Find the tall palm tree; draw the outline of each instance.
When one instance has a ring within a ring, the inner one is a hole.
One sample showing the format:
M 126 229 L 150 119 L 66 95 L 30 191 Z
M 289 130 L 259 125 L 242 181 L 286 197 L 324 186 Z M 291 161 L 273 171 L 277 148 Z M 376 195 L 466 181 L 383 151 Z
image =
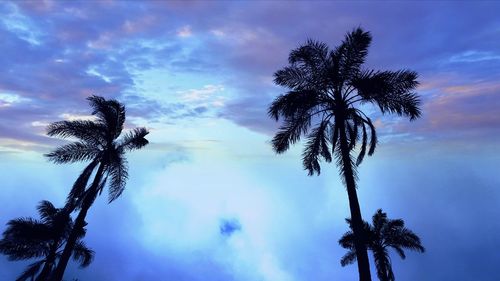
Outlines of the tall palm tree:
M 391 260 L 388 252 L 389 248 L 393 248 L 399 255 L 403 259 L 407 258 L 403 249 L 407 249 L 424 253 L 425 249 L 422 245 L 419 237 L 410 230 L 406 228 L 402 219 L 398 219 L 392 220 L 387 218 L 387 214 L 380 209 L 372 216 L 372 226 L 364 221 L 364 229 L 367 247 L 372 251 L 376 267 L 378 277 L 380 281 L 394 281 L 395 277 L 392 268 Z M 354 243 L 354 235 L 352 231 L 352 222 L 350 219 L 346 219 L 351 229 L 351 231 L 346 232 L 339 241 L 340 246 L 349 250 L 341 259 L 341 266 L 353 263 L 356 259 Z
M 29 265 L 25 271 L 15 281 L 35 280 L 38 281 L 47 281 L 54 267 L 56 262 L 60 257 L 64 246 L 73 226 L 73 222 L 67 210 L 55 208 L 51 202 L 47 201 L 42 201 L 37 208 L 40 216 L 40 220 L 29 218 L 20 218 L 9 221 L 7 229 L 4 231 L 2 240 L 0 240 L 0 253 L 7 255 L 10 260 L 21 260 L 39 258 L 41 259 Z M 78 235 L 77 241 L 72 253 L 73 259 L 79 262 L 81 267 L 86 267 L 91 263 L 94 253 L 81 240 L 85 233 L 84 229 Z
M 61 281 L 72 250 L 76 244 L 77 234 L 84 225 L 87 213 L 97 196 L 108 184 L 108 201 L 112 202 L 121 195 L 125 187 L 127 176 L 127 162 L 125 158 L 125 152 L 142 148 L 149 143 L 145 137 L 149 132 L 144 128 L 136 128 L 121 137 L 125 120 L 125 106 L 115 100 L 109 100 L 96 96 L 88 97 L 89 103 L 93 110 L 92 114 L 95 116 L 95 120 L 80 120 L 55 122 L 48 126 L 48 136 L 58 136 L 64 138 L 76 138 L 77 141 L 64 145 L 45 155 L 56 164 L 90 161 L 75 182 L 68 196 L 67 205 L 69 210 L 79 210 L 74 226 L 64 250 L 55 270 L 53 280 Z M 87 186 L 90 178 L 94 173 L 94 178 L 89 186 Z
M 412 121 L 420 116 L 419 98 L 413 91 L 418 84 L 417 73 L 408 70 L 390 71 L 378 71 L 362 69 L 372 37 L 370 33 L 358 28 L 346 35 L 342 43 L 331 51 L 326 44 L 310 40 L 304 45 L 292 51 L 289 56 L 289 65 L 274 73 L 275 83 L 288 89 L 287 93 L 277 97 L 269 108 L 269 115 L 277 121 L 282 118 L 283 124 L 271 142 L 276 153 L 283 153 L 303 136 L 307 137 L 303 154 L 303 164 L 309 175 L 320 174 L 320 160 L 330 162 L 335 159 L 347 191 L 355 238 L 355 244 L 360 280 L 365 281 L 371 280 L 369 262 L 366 247 L 363 243 L 362 218 L 356 188 L 356 166 L 360 164 L 366 154 L 373 155 L 377 141 L 375 128 L 370 118 L 359 109 L 359 105 L 368 103 L 378 106 L 382 113 L 394 113 L 401 116 L 408 116 Z M 351 157 L 358 141 L 361 143 L 356 161 Z

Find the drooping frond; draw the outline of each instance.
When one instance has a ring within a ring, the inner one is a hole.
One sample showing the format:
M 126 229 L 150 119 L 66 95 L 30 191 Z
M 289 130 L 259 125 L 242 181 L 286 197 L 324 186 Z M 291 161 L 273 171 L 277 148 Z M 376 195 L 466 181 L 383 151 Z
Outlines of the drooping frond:
M 308 137 L 308 140 L 305 146 L 306 146 L 302 155 L 303 157 L 303 163 L 304 169 L 308 170 L 309 175 L 312 175 L 316 172 L 319 176 L 320 172 L 319 158 L 321 155 L 326 162 L 332 162 L 332 157 L 328 143 L 328 138 L 329 132 L 328 128 L 329 120 L 325 119 L 315 128 L 311 132 Z
M 401 258 L 401 259 L 405 259 L 406 257 L 404 250 L 403 251 L 402 247 L 395 245 L 390 246 L 392 247 Z
M 339 134 L 339 129 L 336 124 L 332 122 L 330 125 L 331 139 L 330 138 L 331 148 L 332 154 L 337 154 L 339 150 L 340 149 L 338 145 L 339 141 L 338 142 Z
M 361 147 L 360 151 L 356 160 L 356 165 L 359 166 L 362 162 L 366 153 L 367 144 L 368 140 L 368 137 L 365 124 L 363 121 L 360 126 L 361 126 L 362 130 L 362 140 Z
M 106 128 L 103 124 L 96 122 L 88 120 L 76 120 L 72 121 L 61 121 L 52 123 L 48 126 L 47 131 L 48 136 L 58 136 L 64 138 L 74 137 L 83 142 L 88 144 L 97 146 L 101 145 L 101 146 L 105 145 L 106 141 L 105 136 Z
M 373 155 L 374 152 L 378 141 L 377 138 L 375 127 L 372 122 L 370 118 L 366 117 L 367 121 L 366 123 L 370 128 L 371 135 L 370 136 L 370 147 L 368 153 L 369 156 Z
M 74 142 L 61 146 L 57 148 L 53 151 L 45 155 L 51 161 L 57 164 L 78 162 L 81 161 L 88 161 L 93 159 L 99 156 L 100 151 L 97 147 L 81 142 Z
M 390 258 L 387 251 L 383 249 L 375 249 L 373 251 L 376 269 L 379 280 L 384 281 L 394 281 L 394 276 L 392 272 L 392 266 Z
M 149 132 L 146 128 L 140 127 L 142 128 L 136 128 L 126 134 L 121 141 L 118 146 L 120 148 L 124 150 L 125 151 L 129 151 L 139 149 L 145 146 L 149 143 L 145 136 L 149 134 Z
M 358 128 L 359 124 L 355 120 L 357 119 L 351 119 L 352 122 L 346 121 L 346 124 L 348 140 L 349 146 L 348 145 L 349 151 L 350 151 L 354 149 L 357 143 L 358 137 L 359 139 Z
M 15 281 L 21 281 L 34 280 L 34 279 L 36 275 L 41 269 L 45 262 L 45 260 L 41 260 L 33 263 L 29 265 L 26 269 Z
M 413 92 L 419 84 L 417 80 L 417 73 L 413 71 L 402 70 L 400 71 L 366 71 L 362 73 L 357 77 L 352 80 L 351 85 L 357 89 L 357 94 L 362 97 L 363 102 L 370 102 L 376 104 L 383 113 L 393 113 L 402 116 L 408 116 L 412 121 L 421 115 L 420 104 L 420 100 L 417 94 Z
M 354 249 L 354 233 L 351 231 L 347 231 L 339 240 L 338 242 L 340 246 L 346 249 Z
M 122 152 L 118 151 L 114 151 L 116 152 L 110 155 L 110 163 L 108 163 L 108 174 L 110 178 L 109 187 L 109 193 L 108 202 L 110 203 L 120 196 L 125 188 L 126 181 L 128 177 L 127 161 L 124 157 Z
M 77 241 L 74 248 L 73 253 L 73 258 L 75 261 L 80 263 L 80 267 L 87 267 L 92 262 L 94 255 L 94 251 L 87 247 L 83 241 Z
M 346 184 L 346 170 L 341 167 L 345 167 L 345 165 L 350 165 L 352 172 L 352 176 L 355 180 L 356 181 L 358 179 L 357 174 L 355 163 L 352 156 L 350 152 L 348 152 L 348 158 L 346 162 L 342 156 L 342 154 L 341 149 L 338 149 L 336 154 L 335 152 L 335 158 L 337 167 L 339 167 L 339 173 L 344 184 Z
M 355 262 L 357 258 L 356 255 L 356 253 L 353 248 L 352 250 L 350 250 L 342 257 L 340 263 L 341 261 L 341 266 L 343 267 L 347 265 L 351 264 Z
M 419 252 L 425 252 L 425 248 L 422 246 L 420 238 L 417 235 L 407 228 L 402 227 L 393 231 L 393 235 L 388 239 L 387 238 L 387 242 L 391 247 L 396 246 L 408 249 Z
M 90 105 L 93 109 L 92 114 L 97 116 L 101 123 L 107 127 L 106 131 L 109 139 L 113 140 L 117 138 L 121 133 L 125 120 L 125 108 L 122 104 L 115 100 L 111 99 L 107 100 L 102 97 L 96 96 L 92 96 L 88 98 L 88 99 Z
M 301 135 L 306 133 L 311 124 L 311 120 L 305 116 L 301 116 L 301 117 L 294 119 L 285 120 L 285 122 L 280 128 L 278 132 L 275 136 L 272 141 L 272 146 L 276 153 L 282 153 L 288 150 L 289 146 L 295 143 L 299 140 Z

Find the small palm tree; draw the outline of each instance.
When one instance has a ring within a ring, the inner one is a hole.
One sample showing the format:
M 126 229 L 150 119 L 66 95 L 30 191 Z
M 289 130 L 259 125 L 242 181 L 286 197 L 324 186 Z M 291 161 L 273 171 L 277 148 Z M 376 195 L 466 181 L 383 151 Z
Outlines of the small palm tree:
M 94 120 L 63 121 L 52 123 L 48 128 L 48 135 L 76 139 L 76 141 L 62 146 L 45 155 L 56 164 L 90 161 L 75 182 L 68 196 L 67 207 L 69 211 L 79 210 L 74 226 L 64 250 L 55 270 L 53 280 L 61 281 L 72 250 L 75 246 L 79 230 L 83 228 L 87 213 L 96 198 L 103 190 L 109 178 L 108 199 L 110 203 L 121 195 L 125 187 L 127 176 L 127 162 L 125 158 L 125 152 L 142 148 L 149 143 L 145 137 L 149 132 L 144 128 L 137 128 L 121 137 L 125 120 L 125 107 L 116 100 L 109 100 L 96 96 L 88 97 L 89 104 L 93 109 Z M 89 187 L 87 185 L 92 174 L 95 175 Z
M 389 248 L 394 249 L 402 259 L 407 258 L 403 249 L 408 249 L 423 253 L 425 250 L 421 243 L 420 238 L 410 230 L 406 228 L 402 219 L 398 219 L 392 220 L 387 218 L 387 214 L 380 209 L 374 214 L 371 225 L 364 221 L 364 229 L 367 247 L 372 251 L 376 265 L 377 275 L 380 281 L 394 281 L 395 277 L 392 268 L 391 260 L 388 252 Z M 352 231 L 352 220 L 346 219 L 351 231 L 346 232 L 338 242 L 344 248 L 350 250 L 341 258 L 341 265 L 345 266 L 353 263 L 356 259 L 354 243 L 354 235 Z
M 47 281 L 54 268 L 56 262 L 60 257 L 64 246 L 73 226 L 73 221 L 66 210 L 55 208 L 51 202 L 47 201 L 42 201 L 37 208 L 40 216 L 40 220 L 29 218 L 20 218 L 9 221 L 7 229 L 4 231 L 2 240 L 0 240 L 0 253 L 7 255 L 10 260 L 22 260 L 39 258 L 41 259 L 29 265 L 25 271 L 15 281 L 33 280 L 40 281 Z M 84 228 L 78 235 L 77 242 L 72 253 L 73 259 L 79 262 L 81 267 L 86 267 L 91 263 L 94 253 L 81 240 L 85 234 Z
M 289 66 L 285 67 L 274 74 L 276 84 L 287 88 L 288 92 L 277 97 L 269 108 L 269 115 L 277 121 L 282 118 L 284 122 L 271 142 L 276 153 L 284 153 L 303 136 L 307 137 L 303 154 L 303 166 L 311 175 L 320 173 L 320 160 L 330 162 L 335 159 L 347 191 L 355 238 L 355 244 L 360 281 L 371 281 L 369 262 L 362 230 L 363 222 L 356 189 L 356 166 L 362 162 L 366 154 L 370 155 L 374 153 L 377 141 L 375 128 L 370 118 L 359 109 L 359 105 L 367 103 L 375 105 L 384 113 L 394 113 L 401 116 L 408 116 L 412 121 L 420 116 L 419 101 L 418 97 L 413 91 L 418 84 L 416 73 L 408 70 L 392 71 L 378 71 L 362 69 L 372 38 L 370 33 L 358 28 L 346 35 L 345 39 L 337 48 L 330 50 L 326 44 L 310 40 L 304 45 L 292 51 L 289 56 Z M 357 160 L 353 160 L 352 153 L 360 141 L 360 146 Z

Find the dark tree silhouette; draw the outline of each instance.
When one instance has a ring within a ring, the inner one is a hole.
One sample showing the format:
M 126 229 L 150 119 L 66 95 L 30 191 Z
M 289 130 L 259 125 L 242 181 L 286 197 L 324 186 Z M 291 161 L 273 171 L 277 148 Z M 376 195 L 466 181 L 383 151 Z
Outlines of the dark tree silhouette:
M 403 260 L 406 256 L 403 249 L 407 249 L 421 252 L 425 251 L 418 236 L 410 230 L 406 228 L 402 219 L 391 220 L 387 218 L 387 214 L 383 212 L 380 208 L 372 218 L 372 226 L 364 221 L 364 229 L 367 247 L 372 251 L 376 267 L 378 277 L 380 281 L 394 281 L 395 277 L 392 268 L 391 260 L 388 252 L 389 248 L 393 248 Z M 352 222 L 350 219 L 346 219 L 352 231 L 346 232 L 339 241 L 340 246 L 349 250 L 341 259 L 341 265 L 344 266 L 353 263 L 356 259 Z
M 289 56 L 289 65 L 274 74 L 276 84 L 288 88 L 288 92 L 277 97 L 269 108 L 269 115 L 278 121 L 281 117 L 284 122 L 271 142 L 276 153 L 283 153 L 304 135 L 307 139 L 303 155 L 303 164 L 309 175 L 320 174 L 320 160 L 331 162 L 334 158 L 340 169 L 340 173 L 347 190 L 355 240 L 355 244 L 360 280 L 365 281 L 371 280 L 369 262 L 366 247 L 363 243 L 362 227 L 363 223 L 356 188 L 356 166 L 360 164 L 366 154 L 373 155 L 377 141 L 375 128 L 371 120 L 357 106 L 366 103 L 377 105 L 383 113 L 394 113 L 401 116 L 407 116 L 412 120 L 420 116 L 419 99 L 413 91 L 418 84 L 417 73 L 408 70 L 390 71 L 378 71 L 362 69 L 372 38 L 370 33 L 358 28 L 346 35 L 344 41 L 331 51 L 326 44 L 310 40 L 304 45 L 292 51 Z M 361 142 L 356 162 L 351 154 L 355 148 L 357 141 Z
M 125 152 L 142 148 L 149 143 L 145 137 L 149 132 L 144 128 L 136 128 L 120 138 L 125 120 L 125 107 L 116 100 L 109 100 L 96 96 L 88 97 L 89 103 L 93 110 L 92 114 L 97 118 L 95 120 L 77 121 L 63 121 L 52 123 L 48 128 L 48 135 L 66 138 L 76 138 L 77 141 L 64 145 L 45 155 L 56 164 L 90 161 L 75 182 L 68 196 L 67 205 L 70 210 L 79 210 L 73 230 L 70 235 L 61 257 L 54 272 L 53 281 L 61 281 L 73 248 L 76 244 L 77 234 L 83 226 L 88 211 L 96 198 L 103 190 L 108 180 L 109 202 L 111 202 L 121 195 L 125 187 L 127 176 L 127 162 L 125 158 Z M 94 177 L 91 184 L 87 187 L 90 178 L 93 173 Z
M 8 256 L 9 260 L 22 260 L 39 258 L 39 260 L 29 265 L 25 271 L 15 281 L 33 280 L 40 281 L 48 281 L 51 273 L 55 266 L 56 261 L 61 257 L 62 250 L 73 226 L 73 222 L 67 210 L 56 208 L 48 201 L 41 201 L 38 207 L 38 211 L 40 216 L 40 220 L 29 218 L 20 218 L 9 221 L 6 229 L 0 242 L 0 252 Z M 81 240 L 85 234 L 85 228 L 78 234 L 76 243 L 72 253 L 73 259 L 79 262 L 81 267 L 87 267 L 92 261 L 94 253 Z

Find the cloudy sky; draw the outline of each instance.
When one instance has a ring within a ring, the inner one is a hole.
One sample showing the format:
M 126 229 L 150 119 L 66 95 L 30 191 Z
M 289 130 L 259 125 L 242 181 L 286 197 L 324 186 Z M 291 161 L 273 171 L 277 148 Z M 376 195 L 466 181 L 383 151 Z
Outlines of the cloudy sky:
M 282 155 L 274 155 L 269 142 L 278 125 L 265 114 L 270 101 L 285 90 L 272 84 L 273 73 L 287 64 L 288 52 L 310 38 L 336 46 L 347 32 L 358 26 L 370 31 L 374 37 L 366 65 L 370 68 L 395 70 L 403 68 L 418 71 L 423 117 L 413 122 L 380 114 L 369 109 L 381 138 L 377 152 L 359 167 L 359 196 L 364 217 L 368 219 L 380 207 L 392 218 L 404 218 L 409 228 L 419 234 L 427 250 L 425 254 L 409 253 L 406 261 L 392 256 L 397 279 L 435 281 L 441 280 L 498 281 L 500 214 L 500 32 L 499 3 L 472 1 L 301 2 L 297 1 L 151 1 L 147 2 L 89 1 L 37 1 L 0 2 L 0 232 L 9 219 L 36 215 L 35 206 L 41 200 L 49 200 L 60 206 L 83 165 L 50 164 L 42 155 L 64 142 L 44 136 L 47 123 L 89 117 L 87 97 L 93 94 L 120 100 L 128 107 L 127 128 L 144 126 L 150 129 L 150 146 L 129 155 L 130 178 L 123 196 L 108 206 L 102 197 L 89 212 L 87 242 L 97 253 L 93 264 L 84 271 L 72 265 L 67 272 L 66 279 L 125 281 L 161 280 L 194 281 L 296 281 L 357 280 L 356 266 L 341 267 L 339 261 L 344 252 L 336 242 L 347 227 L 343 219 L 349 216 L 346 193 L 334 165 L 324 165 L 320 176 L 308 177 L 301 165 L 301 144 Z M 13 280 L 27 264 L 23 262 L 10 262 L 0 257 L 0 280 Z

